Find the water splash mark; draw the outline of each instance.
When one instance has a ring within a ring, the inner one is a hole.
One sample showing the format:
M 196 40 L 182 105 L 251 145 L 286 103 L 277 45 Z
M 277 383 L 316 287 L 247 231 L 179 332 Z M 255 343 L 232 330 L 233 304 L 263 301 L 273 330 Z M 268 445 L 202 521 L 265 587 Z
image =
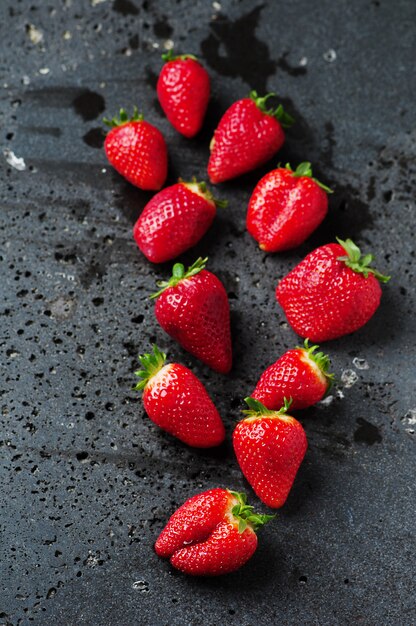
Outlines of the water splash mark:
M 405 428 L 406 432 L 412 435 L 415 433 L 416 421 L 416 408 L 412 408 L 414 409 L 409 409 L 401 421 L 408 427 Z
M 8 164 L 15 169 L 19 171 L 23 171 L 26 169 L 26 165 L 24 159 L 21 157 L 17 157 L 13 151 L 7 148 L 3 150 L 3 153 Z
M 365 359 L 357 357 L 355 357 L 352 362 L 355 368 L 359 370 L 367 370 L 369 369 L 369 365 L 367 361 Z
M 252 88 L 258 90 L 262 95 L 266 92 L 268 78 L 275 74 L 277 65 L 275 61 L 271 59 L 268 45 L 256 37 L 255 33 L 264 5 L 260 5 L 233 22 L 227 16 L 219 14 L 216 20 L 210 24 L 211 33 L 201 44 L 201 52 L 210 67 L 222 76 L 240 78 Z
M 359 379 L 358 375 L 354 371 L 350 369 L 347 369 L 342 372 L 341 377 L 341 381 L 343 384 L 345 388 L 351 388 Z
M 378 427 L 361 417 L 356 419 L 357 424 L 360 424 L 354 433 L 354 441 L 360 443 L 365 443 L 368 445 L 372 445 L 375 443 L 381 443 L 382 437 Z
M 133 588 L 134 589 L 139 591 L 143 593 L 149 593 L 149 583 L 143 580 L 139 580 L 134 582 L 132 586 Z

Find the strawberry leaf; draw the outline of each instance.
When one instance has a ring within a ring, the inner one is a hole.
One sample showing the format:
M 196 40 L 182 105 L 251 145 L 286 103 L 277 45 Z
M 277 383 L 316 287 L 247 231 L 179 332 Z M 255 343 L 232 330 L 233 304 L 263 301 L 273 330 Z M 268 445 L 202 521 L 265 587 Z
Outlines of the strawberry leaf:
M 360 248 L 350 239 L 342 240 L 337 237 L 337 241 L 344 249 L 346 253 L 346 256 L 337 257 L 337 260 L 344 262 L 345 265 L 357 273 L 363 274 L 365 278 L 368 278 L 369 274 L 373 274 L 380 282 L 387 283 L 392 277 L 381 274 L 377 269 L 368 266 L 373 262 L 374 258 L 373 255 L 369 254 L 362 256 Z
M 227 491 L 239 502 L 231 508 L 231 513 L 238 523 L 238 530 L 241 534 L 249 526 L 255 531 L 266 523 L 275 518 L 275 515 L 258 514 L 254 512 L 254 507 L 247 504 L 247 498 L 246 494 L 229 490 Z
M 331 363 L 329 356 L 321 351 L 317 352 L 315 351 L 319 349 L 318 345 L 309 346 L 309 339 L 305 339 L 303 346 L 296 346 L 296 349 L 301 350 L 307 354 L 307 357 L 316 363 L 326 378 L 331 382 L 334 378 L 334 374 L 328 372 Z
M 253 417 L 261 417 L 265 416 L 274 417 L 280 417 L 286 415 L 293 401 L 292 397 L 291 399 L 284 398 L 284 406 L 280 410 L 276 411 L 267 409 L 261 402 L 254 398 L 250 397 L 246 397 L 244 400 L 250 409 L 246 410 L 248 409 L 242 411 L 248 418 Z
M 174 264 L 172 271 L 172 277 L 167 281 L 158 281 L 157 285 L 160 289 L 149 297 L 152 299 L 159 297 L 167 288 L 176 286 L 181 280 L 188 279 L 197 274 L 204 269 L 207 261 L 208 261 L 208 257 L 204 258 L 200 257 L 185 271 L 184 264 L 178 263 Z
M 265 114 L 273 117 L 278 120 L 283 128 L 288 128 L 294 124 L 295 119 L 285 111 L 283 105 L 280 103 L 276 109 L 271 108 L 267 108 L 266 104 L 268 99 L 271 97 L 276 96 L 276 94 L 272 92 L 267 94 L 263 97 L 258 96 L 257 91 L 250 91 L 249 98 L 253 100 L 258 108 Z
M 301 162 L 297 167 L 294 172 L 292 168 L 288 162 L 284 168 L 293 173 L 293 176 L 298 177 L 306 177 L 310 178 L 321 188 L 328 194 L 333 193 L 333 190 L 321 182 L 313 176 L 312 170 L 310 162 Z
M 157 374 L 164 365 L 166 360 L 166 354 L 160 351 L 156 345 L 152 345 L 153 351 L 152 353 L 146 353 L 138 357 L 142 368 L 134 373 L 136 376 L 141 379 L 134 388 L 136 390 L 143 390 L 151 378 Z
M 131 122 L 138 122 L 143 120 L 143 114 L 139 114 L 136 105 L 133 110 L 133 114 L 130 119 L 125 109 L 120 109 L 119 119 L 116 115 L 112 119 L 105 118 L 103 120 L 104 124 L 112 128 L 118 127 Z

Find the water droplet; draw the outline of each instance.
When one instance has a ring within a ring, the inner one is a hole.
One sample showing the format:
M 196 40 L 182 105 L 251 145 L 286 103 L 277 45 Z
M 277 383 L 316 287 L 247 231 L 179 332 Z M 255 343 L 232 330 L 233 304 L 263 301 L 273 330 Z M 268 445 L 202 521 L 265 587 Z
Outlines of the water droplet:
M 324 60 L 330 63 L 331 63 L 335 61 L 337 57 L 337 55 L 334 49 L 328 49 L 323 55 Z
M 351 388 L 357 381 L 359 379 L 357 373 L 350 369 L 347 369 L 342 372 L 341 379 L 342 383 L 343 383 L 345 388 Z
M 352 362 L 353 362 L 354 367 L 355 367 L 359 370 L 367 370 L 369 369 L 369 365 L 367 361 L 365 359 L 357 357 L 355 357 Z
M 135 581 L 132 586 L 134 590 L 135 589 L 136 589 L 143 593 L 148 593 L 149 591 L 149 584 L 147 581 L 141 580 L 137 580 L 139 581 Z

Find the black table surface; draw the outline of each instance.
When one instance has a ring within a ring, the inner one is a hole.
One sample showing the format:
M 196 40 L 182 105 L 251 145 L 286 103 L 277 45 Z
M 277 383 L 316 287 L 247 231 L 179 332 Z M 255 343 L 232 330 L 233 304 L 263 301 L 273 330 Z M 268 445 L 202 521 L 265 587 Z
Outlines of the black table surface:
M 414 202 L 416 183 L 415 100 L 415 3 L 405 0 L 257 2 L 246 0 L 152 2 L 136 0 L 1 1 L 0 132 L 2 382 L 1 416 L 0 625 L 193 625 L 410 625 L 416 623 L 415 593 L 415 353 Z M 153 544 L 169 515 L 190 495 L 217 485 L 247 491 L 258 510 L 265 511 L 241 475 L 229 439 L 245 398 L 265 367 L 298 341 L 273 297 L 276 282 L 312 249 L 338 237 L 350 237 L 377 257 L 379 269 L 393 278 L 383 289 L 382 305 L 370 323 L 354 335 L 325 344 L 338 381 L 329 401 L 301 414 L 310 445 L 289 498 L 275 521 L 261 531 L 258 552 L 239 573 L 216 579 L 193 579 L 180 574 L 153 553 Z M 180 259 L 187 264 L 202 254 L 226 286 L 231 305 L 235 365 L 229 377 L 213 373 L 177 346 L 157 325 L 148 296 L 158 279 L 168 277 L 171 265 L 151 266 L 137 250 L 130 229 L 151 195 L 129 186 L 105 161 L 101 118 L 136 104 L 167 138 L 170 158 L 169 182 L 190 177 L 205 178 L 209 141 L 222 112 L 251 89 L 276 92 L 297 121 L 277 159 L 258 172 L 219 186 L 215 194 L 230 201 L 199 245 Z M 137 392 L 131 391 L 138 357 L 156 341 L 169 357 L 192 367 L 206 385 L 227 425 L 227 443 L 217 450 L 200 451 L 186 447 L 157 429 L 144 414 Z M 312 161 L 315 174 L 334 189 L 327 220 L 303 246 L 286 254 L 265 255 L 245 230 L 245 209 L 254 185 L 277 162 Z M 174 44 L 175 51 L 199 54 L 212 77 L 212 99 L 203 132 L 191 141 L 176 134 L 156 103 L 155 86 L 163 52 Z

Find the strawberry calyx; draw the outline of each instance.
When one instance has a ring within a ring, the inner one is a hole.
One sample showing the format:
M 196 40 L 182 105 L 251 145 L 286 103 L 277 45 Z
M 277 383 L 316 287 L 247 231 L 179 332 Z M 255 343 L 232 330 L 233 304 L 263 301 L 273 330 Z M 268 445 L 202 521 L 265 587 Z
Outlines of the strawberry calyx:
M 328 372 L 331 363 L 329 356 L 321 351 L 317 352 L 315 351 L 319 349 L 319 345 L 309 345 L 309 339 L 305 339 L 303 346 L 296 346 L 296 349 L 306 352 L 308 358 L 312 360 L 318 366 L 322 373 L 328 380 L 332 382 L 334 378 L 334 374 Z
M 212 193 L 208 188 L 206 182 L 202 181 L 197 181 L 194 176 L 190 181 L 184 181 L 180 178 L 178 183 L 182 184 L 193 192 L 201 196 L 209 202 L 213 203 L 219 208 L 224 208 L 228 206 L 228 200 L 221 200 L 215 197 Z
M 257 91 L 250 91 L 249 98 L 253 100 L 257 107 L 264 113 L 273 117 L 278 120 L 283 128 L 288 128 L 292 126 L 295 120 L 292 116 L 285 111 L 283 105 L 279 104 L 276 109 L 271 108 L 267 108 L 267 101 L 270 97 L 278 95 L 272 92 L 267 94 L 263 97 L 258 96 Z
M 141 379 L 134 388 L 134 390 L 142 390 L 148 384 L 149 380 L 157 374 L 161 370 L 165 363 L 166 359 L 166 354 L 160 351 L 156 345 L 152 345 L 153 353 L 146 353 L 138 356 L 142 369 L 141 369 L 133 373 Z
M 387 283 L 391 277 L 382 274 L 370 266 L 375 257 L 371 254 L 362 255 L 360 248 L 349 238 L 344 241 L 337 237 L 336 236 L 337 241 L 344 249 L 348 256 L 337 257 L 337 260 L 344 262 L 346 266 L 353 270 L 354 272 L 363 274 L 365 278 L 368 278 L 369 274 L 373 274 L 380 282 Z
M 245 493 L 228 490 L 227 491 L 238 500 L 238 504 L 234 505 L 231 510 L 231 514 L 238 522 L 238 530 L 240 534 L 249 526 L 256 532 L 260 527 L 276 517 L 276 515 L 258 514 L 254 512 L 254 507 L 247 504 L 247 497 Z
M 333 193 L 333 190 L 321 182 L 313 176 L 312 170 L 310 162 L 301 162 L 297 167 L 295 171 L 294 171 L 289 163 L 286 163 L 285 168 L 291 172 L 295 177 L 306 177 L 310 178 L 321 188 L 327 193 L 329 194 Z
M 191 60 L 198 61 L 197 57 L 195 55 L 189 54 L 178 55 L 174 55 L 173 50 L 169 50 L 169 51 L 161 55 L 162 60 L 166 62 L 169 62 L 179 60 Z
M 181 280 L 188 279 L 195 275 L 205 268 L 205 266 L 208 260 L 208 257 L 204 258 L 200 257 L 185 271 L 184 265 L 180 263 L 174 264 L 171 278 L 167 281 L 158 281 L 157 285 L 160 289 L 149 297 L 154 299 L 160 296 L 164 291 L 170 287 L 175 287 Z
M 132 122 L 138 122 L 143 121 L 144 117 L 141 113 L 139 114 L 137 106 L 135 106 L 133 110 L 133 115 L 129 118 L 127 111 L 123 108 L 120 109 L 119 117 L 115 116 L 111 119 L 103 118 L 103 123 L 112 128 L 118 127 L 126 124 Z
M 256 399 L 251 397 L 246 397 L 244 400 L 249 408 L 242 411 L 247 417 L 245 419 L 249 418 L 258 417 L 282 417 L 286 416 L 289 409 L 293 401 L 292 397 L 291 399 L 284 398 L 284 405 L 278 411 L 274 410 L 267 409 L 266 406 Z

